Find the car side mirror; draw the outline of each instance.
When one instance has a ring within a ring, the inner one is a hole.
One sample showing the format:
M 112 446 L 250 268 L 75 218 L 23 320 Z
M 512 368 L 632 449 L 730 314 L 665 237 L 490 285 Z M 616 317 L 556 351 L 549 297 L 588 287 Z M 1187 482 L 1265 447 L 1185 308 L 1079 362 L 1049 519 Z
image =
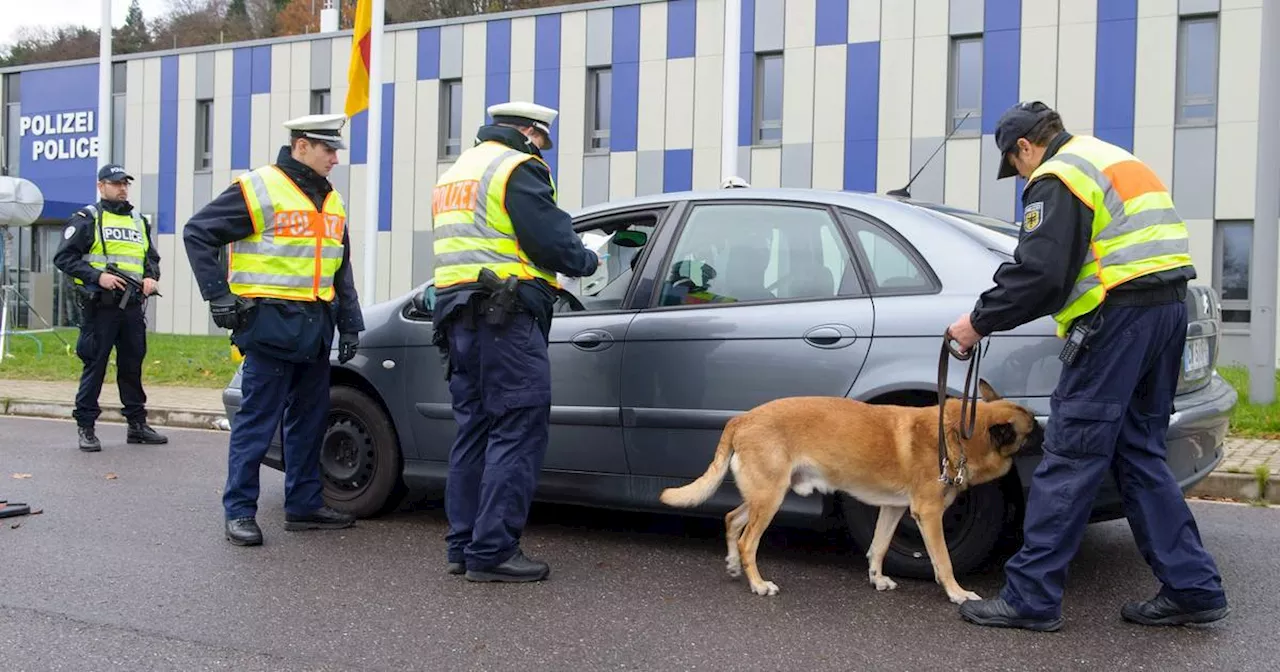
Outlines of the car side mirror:
M 635 230 L 620 230 L 614 234 L 611 242 L 620 247 L 637 248 L 641 247 L 647 243 L 647 233 Z

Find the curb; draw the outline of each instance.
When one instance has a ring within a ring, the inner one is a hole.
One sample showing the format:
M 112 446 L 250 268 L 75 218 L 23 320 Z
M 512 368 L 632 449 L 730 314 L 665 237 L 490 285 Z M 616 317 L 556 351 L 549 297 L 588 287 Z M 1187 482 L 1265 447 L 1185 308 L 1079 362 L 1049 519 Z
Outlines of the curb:
M 1237 473 L 1216 471 L 1211 473 L 1203 480 L 1187 493 L 1187 497 L 1211 497 L 1251 502 L 1260 500 L 1258 479 L 1251 473 Z M 1280 476 L 1272 474 L 1267 482 L 1264 501 L 1276 505 L 1280 505 Z
M 210 411 L 196 411 L 159 407 L 147 407 L 147 422 L 154 426 L 223 430 L 226 425 L 225 413 Z M 73 419 L 74 403 L 16 399 L 0 399 L 0 414 L 10 416 L 34 417 L 64 419 Z M 102 415 L 99 422 L 123 422 L 122 406 L 108 403 L 101 405 Z M 119 419 L 108 417 L 112 415 L 119 416 Z

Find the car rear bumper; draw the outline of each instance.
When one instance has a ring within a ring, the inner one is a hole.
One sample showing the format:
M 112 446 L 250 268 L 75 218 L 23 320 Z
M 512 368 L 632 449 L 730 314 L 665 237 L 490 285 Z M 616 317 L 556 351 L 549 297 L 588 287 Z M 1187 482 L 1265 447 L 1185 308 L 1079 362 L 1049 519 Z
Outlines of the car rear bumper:
M 1197 391 L 1177 397 L 1166 438 L 1166 460 L 1184 495 L 1217 468 L 1224 457 L 1224 447 L 1231 413 L 1238 399 L 1236 391 L 1216 373 L 1208 385 Z M 1095 499 L 1091 518 L 1093 522 L 1116 519 L 1124 516 L 1121 495 L 1109 471 Z M 1041 458 L 1041 454 L 1031 454 L 1019 459 L 1016 467 L 1025 493 L 1029 488 L 1032 475 Z

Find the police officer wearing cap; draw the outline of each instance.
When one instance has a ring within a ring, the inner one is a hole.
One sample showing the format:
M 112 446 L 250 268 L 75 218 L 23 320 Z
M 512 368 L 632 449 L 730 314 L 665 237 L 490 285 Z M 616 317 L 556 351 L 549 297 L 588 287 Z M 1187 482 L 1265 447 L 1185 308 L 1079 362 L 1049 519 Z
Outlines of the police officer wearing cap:
M 1202 543 L 1195 520 L 1166 462 L 1165 436 L 1179 378 L 1187 326 L 1186 286 L 1196 275 L 1189 252 L 1187 229 L 1162 181 L 1149 167 L 1122 148 L 1096 138 L 1066 133 L 1058 113 L 1038 101 L 1014 106 L 999 121 L 994 138 L 1002 154 L 999 178 L 1021 175 L 1026 181 L 1022 230 L 1014 261 L 1002 264 L 994 276 L 995 287 L 982 294 L 971 314 L 961 316 L 947 331 L 966 351 L 984 337 L 1051 314 L 1064 341 L 1062 374 L 1052 398 L 1043 458 L 1033 475 L 1025 515 L 1023 548 L 1006 564 L 1006 583 L 998 599 L 965 602 L 959 609 L 963 618 L 979 625 L 1049 631 L 1061 628 L 1061 602 L 1069 564 L 1079 547 L 1099 487 L 1108 473 L 1115 478 L 1137 546 L 1162 585 L 1156 597 L 1123 605 L 1123 619 L 1149 626 L 1221 620 L 1229 611 L 1218 568 Z
M 213 320 L 219 327 L 232 330 L 232 341 L 245 356 L 241 377 L 242 402 L 231 429 L 227 480 L 223 498 L 226 538 L 235 545 L 259 545 L 264 541 L 256 517 L 260 464 L 278 427 L 283 428 L 286 530 L 337 529 L 353 525 L 354 518 L 324 505 L 318 459 L 329 412 L 330 351 L 335 329 L 339 332 L 339 364 L 353 359 L 364 324 L 349 257 L 349 240 L 344 200 L 327 179 L 338 160 L 337 150 L 346 148 L 341 136 L 345 115 L 307 115 L 284 123 L 291 133 L 289 145 L 282 147 L 275 162 L 244 174 L 189 221 L 184 229 L 185 247 L 202 297 L 209 302 Z M 218 255 L 226 247 L 225 268 Z
M 446 490 L 448 572 L 475 581 L 538 581 L 549 575 L 548 563 L 526 557 L 519 545 L 548 443 L 551 390 L 547 343 L 554 304 L 563 291 L 555 274 L 581 278 L 594 272 L 601 263 L 572 230 L 571 216 L 556 205 L 556 189 L 540 150 L 551 149 L 550 127 L 558 112 L 528 102 L 511 102 L 488 107 L 493 124 L 480 127 L 474 144 L 439 178 L 433 194 L 435 321 L 436 344 L 447 354 L 447 372 L 458 433 L 451 450 Z
M 78 428 L 80 451 L 99 452 L 102 445 L 95 432 L 95 423 L 101 412 L 98 401 L 113 347 L 117 354 L 117 381 L 123 414 L 128 422 L 126 441 L 131 444 L 165 444 L 168 439 L 147 425 L 146 396 L 141 382 L 142 366 L 147 349 L 146 298 L 155 292 L 160 275 L 160 257 L 154 245 L 148 222 L 127 199 L 132 177 L 119 165 L 109 164 L 98 171 L 99 202 L 79 209 L 68 221 L 60 246 L 54 257 L 54 265 L 73 279 L 81 312 L 80 332 L 75 350 L 83 365 L 74 413 Z M 130 290 L 124 275 L 141 285 L 141 291 Z M 119 304 L 129 294 L 123 307 Z

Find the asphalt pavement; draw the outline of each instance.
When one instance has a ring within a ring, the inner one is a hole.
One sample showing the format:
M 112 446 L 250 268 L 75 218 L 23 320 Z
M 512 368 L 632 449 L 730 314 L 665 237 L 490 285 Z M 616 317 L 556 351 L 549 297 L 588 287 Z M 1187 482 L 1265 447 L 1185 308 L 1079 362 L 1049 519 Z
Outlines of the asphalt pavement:
M 721 522 L 536 504 L 524 548 L 553 564 L 550 581 L 521 585 L 474 584 L 443 572 L 444 515 L 436 502 L 411 502 L 392 515 L 340 531 L 284 532 L 283 476 L 264 468 L 259 517 L 267 543 L 257 548 L 232 547 L 222 537 L 220 495 L 225 474 L 226 432 L 168 429 L 168 446 L 128 446 L 123 425 L 101 423 L 102 453 L 84 454 L 76 450 L 74 425 L 64 421 L 0 417 L 0 499 L 28 502 L 43 514 L 0 520 L 0 657 L 6 670 L 605 670 L 1027 670 L 1273 670 L 1280 656 L 1278 578 L 1280 568 L 1280 510 L 1206 502 L 1192 503 L 1205 541 L 1220 563 L 1234 613 L 1216 625 L 1154 630 L 1120 621 L 1121 603 L 1150 595 L 1157 587 L 1122 520 L 1092 526 L 1071 569 L 1062 632 L 1044 633 L 984 629 L 963 622 L 938 585 L 899 578 L 897 591 L 877 593 L 866 580 L 866 560 L 840 537 L 773 528 L 758 553 L 763 574 L 782 588 L 775 597 L 760 597 L 724 572 Z M 998 567 L 959 581 L 984 597 L 995 595 L 1002 582 Z

